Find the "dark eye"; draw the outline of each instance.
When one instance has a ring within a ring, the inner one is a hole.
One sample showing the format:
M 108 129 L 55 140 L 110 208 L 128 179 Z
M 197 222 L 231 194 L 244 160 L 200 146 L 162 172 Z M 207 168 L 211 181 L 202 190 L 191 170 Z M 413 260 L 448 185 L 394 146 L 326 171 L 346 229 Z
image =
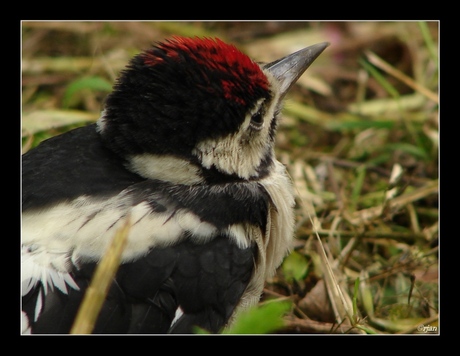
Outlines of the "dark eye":
M 256 112 L 251 118 L 250 125 L 251 128 L 255 130 L 259 130 L 262 129 L 264 123 L 262 115 L 260 111 Z

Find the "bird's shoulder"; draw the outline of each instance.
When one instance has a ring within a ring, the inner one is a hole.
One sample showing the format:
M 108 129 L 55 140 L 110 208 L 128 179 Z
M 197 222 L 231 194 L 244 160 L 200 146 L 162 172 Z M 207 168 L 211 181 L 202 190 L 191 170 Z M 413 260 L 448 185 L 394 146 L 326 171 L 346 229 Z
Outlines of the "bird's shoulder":
M 83 195 L 94 196 L 106 196 L 123 189 L 127 186 L 144 180 L 136 174 L 125 169 L 124 160 L 105 147 L 96 129 L 96 124 L 90 124 L 48 139 L 42 142 L 35 148 L 25 153 L 22 157 L 22 207 L 23 211 L 57 203 L 62 201 L 71 200 Z

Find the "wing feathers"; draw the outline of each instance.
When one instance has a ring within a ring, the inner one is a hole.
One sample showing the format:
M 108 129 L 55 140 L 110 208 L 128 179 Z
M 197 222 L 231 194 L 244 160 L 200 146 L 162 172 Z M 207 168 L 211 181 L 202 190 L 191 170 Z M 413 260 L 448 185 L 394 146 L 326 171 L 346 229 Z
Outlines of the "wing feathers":
M 44 307 L 47 294 L 56 290 L 67 296 L 70 291 L 80 289 L 71 275 L 72 270 L 80 265 L 90 261 L 97 262 L 104 253 L 123 217 L 129 213 L 134 221 L 128 237 L 128 242 L 122 258 L 123 263 L 136 261 L 154 248 L 163 248 L 177 245 L 186 238 L 194 244 L 202 245 L 213 240 L 218 236 L 229 238 L 240 249 L 246 249 L 251 246 L 252 236 L 247 227 L 252 226 L 259 230 L 265 228 L 266 218 L 262 213 L 268 210 L 269 199 L 265 190 L 255 183 L 227 184 L 220 186 L 184 186 L 149 180 L 131 186 L 112 198 L 81 196 L 71 201 L 58 203 L 45 209 L 29 209 L 23 212 L 23 227 L 22 292 L 24 296 L 37 290 L 33 316 L 36 321 Z
M 48 252 L 22 247 L 22 253 L 21 274 L 22 296 L 26 296 L 38 288 L 38 294 L 36 298 L 36 302 L 33 315 L 36 322 L 43 308 L 45 298 L 49 291 L 53 291 L 54 287 L 64 294 L 68 294 L 68 288 L 79 290 L 78 286 L 75 282 L 70 274 L 70 270 L 66 271 L 57 270 L 53 267 L 51 258 Z M 57 259 L 62 258 L 67 258 L 64 256 L 57 256 Z

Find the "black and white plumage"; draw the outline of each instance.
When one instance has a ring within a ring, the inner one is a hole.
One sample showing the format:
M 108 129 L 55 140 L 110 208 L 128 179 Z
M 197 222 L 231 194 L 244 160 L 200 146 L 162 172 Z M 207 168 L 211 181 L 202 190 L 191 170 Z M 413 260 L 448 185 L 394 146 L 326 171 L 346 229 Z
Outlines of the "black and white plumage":
M 238 310 L 254 305 L 259 300 L 266 278 L 272 275 L 288 251 L 293 234 L 293 191 L 286 170 L 274 155 L 275 134 L 283 97 L 296 80 L 326 47 L 327 42 L 312 46 L 270 64 L 258 64 L 231 45 L 212 39 L 174 37 L 134 57 L 117 81 L 98 122 L 49 139 L 22 157 L 22 323 L 23 333 L 68 333 L 95 268 L 117 230 L 129 215 L 131 224 L 120 267 L 112 284 L 94 329 L 93 333 L 191 333 L 195 325 L 216 333 L 229 322 Z

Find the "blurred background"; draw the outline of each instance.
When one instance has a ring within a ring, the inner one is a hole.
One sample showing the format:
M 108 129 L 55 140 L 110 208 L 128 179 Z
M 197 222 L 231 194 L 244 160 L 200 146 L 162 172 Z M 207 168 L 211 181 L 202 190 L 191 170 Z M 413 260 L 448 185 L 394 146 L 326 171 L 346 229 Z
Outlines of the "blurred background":
M 172 35 L 217 37 L 234 44 L 257 61 L 269 62 L 312 44 L 327 41 L 331 44 L 303 75 L 287 97 L 277 138 L 277 154 L 292 175 L 297 195 L 296 245 L 273 279 L 268 282 L 259 307 L 278 301 L 289 302 L 274 330 L 260 330 L 260 332 L 295 333 L 331 333 L 428 334 L 439 333 L 438 315 L 439 303 L 438 185 L 439 105 L 438 91 L 439 77 L 439 22 L 366 22 L 265 22 L 61 22 L 22 22 L 22 147 L 24 153 L 46 138 L 94 121 L 99 117 L 104 101 L 119 73 L 133 55 Z M 262 320 L 280 315 L 265 315 Z

